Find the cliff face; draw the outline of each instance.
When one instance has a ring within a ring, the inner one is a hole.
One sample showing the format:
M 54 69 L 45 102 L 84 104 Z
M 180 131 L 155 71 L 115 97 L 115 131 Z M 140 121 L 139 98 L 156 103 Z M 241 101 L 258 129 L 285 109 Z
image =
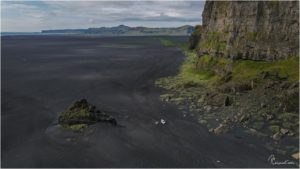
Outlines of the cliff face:
M 273 60 L 285 58 L 292 56 L 299 56 L 299 1 L 247 1 L 243 2 L 235 1 L 207 1 L 202 15 L 203 23 L 201 33 L 196 48 L 200 55 L 208 54 L 214 56 L 218 56 L 236 59 L 269 60 Z

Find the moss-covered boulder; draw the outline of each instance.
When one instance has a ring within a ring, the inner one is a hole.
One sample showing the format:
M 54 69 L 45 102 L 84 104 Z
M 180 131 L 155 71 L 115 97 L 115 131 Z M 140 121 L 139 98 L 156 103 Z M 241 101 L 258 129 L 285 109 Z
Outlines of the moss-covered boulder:
M 61 126 L 66 127 L 72 129 L 72 126 L 76 126 L 76 127 L 80 126 L 84 126 L 85 129 L 88 125 L 93 124 L 97 122 L 106 122 L 110 123 L 116 127 L 117 123 L 115 119 L 106 112 L 101 111 L 95 109 L 97 108 L 93 105 L 89 104 L 87 100 L 86 99 L 82 99 L 78 101 L 76 101 L 65 111 L 60 113 L 58 118 L 58 122 Z

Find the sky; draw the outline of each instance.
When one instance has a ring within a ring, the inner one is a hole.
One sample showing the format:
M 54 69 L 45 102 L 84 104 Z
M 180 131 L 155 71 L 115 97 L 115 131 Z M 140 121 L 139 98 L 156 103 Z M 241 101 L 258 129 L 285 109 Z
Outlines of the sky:
M 108 27 L 121 25 L 134 26 L 159 27 L 176 27 L 186 25 L 193 25 L 201 24 L 201 16 L 204 6 L 205 1 L 50 1 L 1 1 L 1 32 L 37 32 L 48 29 L 57 29 L 101 27 Z

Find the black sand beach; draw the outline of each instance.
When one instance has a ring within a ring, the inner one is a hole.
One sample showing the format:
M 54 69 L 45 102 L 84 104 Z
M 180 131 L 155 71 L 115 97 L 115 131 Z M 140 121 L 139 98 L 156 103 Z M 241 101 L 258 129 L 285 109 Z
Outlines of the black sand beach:
M 2 38 L 1 72 L 2 91 L 1 137 L 2 167 L 273 167 L 267 159 L 273 153 L 267 151 L 260 140 L 253 137 L 230 133 L 219 136 L 209 133 L 205 127 L 197 123 L 195 118 L 189 112 L 186 117 L 173 105 L 161 102 L 159 96 L 162 90 L 154 86 L 154 81 L 160 77 L 175 74 L 184 57 L 179 48 L 161 46 L 158 37 L 90 37 L 52 36 L 8 36 Z M 55 126 L 58 113 L 66 109 L 72 102 L 81 98 L 85 98 L 99 109 L 113 112 L 112 114 L 117 120 L 120 126 L 114 127 L 108 124 L 97 124 L 91 127 L 92 133 L 85 133 L 76 141 L 68 141 L 67 136 L 56 131 Z M 162 117 L 168 123 L 164 125 L 155 125 Z M 188 37 L 171 37 L 178 40 L 186 40 Z M 279 157 L 275 156 L 280 160 L 286 160 Z

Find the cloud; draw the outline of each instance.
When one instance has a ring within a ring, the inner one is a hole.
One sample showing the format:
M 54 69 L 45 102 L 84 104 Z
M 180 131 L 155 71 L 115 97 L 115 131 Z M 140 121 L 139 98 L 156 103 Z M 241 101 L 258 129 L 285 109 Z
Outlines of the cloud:
M 176 26 L 201 24 L 201 15 L 204 5 L 204 1 L 9 1 L 3 1 L 1 8 L 1 19 L 2 31 L 39 31 L 43 29 L 81 28 L 111 26 L 115 26 L 121 24 L 125 24 L 129 26 L 165 27 L 171 27 Z

